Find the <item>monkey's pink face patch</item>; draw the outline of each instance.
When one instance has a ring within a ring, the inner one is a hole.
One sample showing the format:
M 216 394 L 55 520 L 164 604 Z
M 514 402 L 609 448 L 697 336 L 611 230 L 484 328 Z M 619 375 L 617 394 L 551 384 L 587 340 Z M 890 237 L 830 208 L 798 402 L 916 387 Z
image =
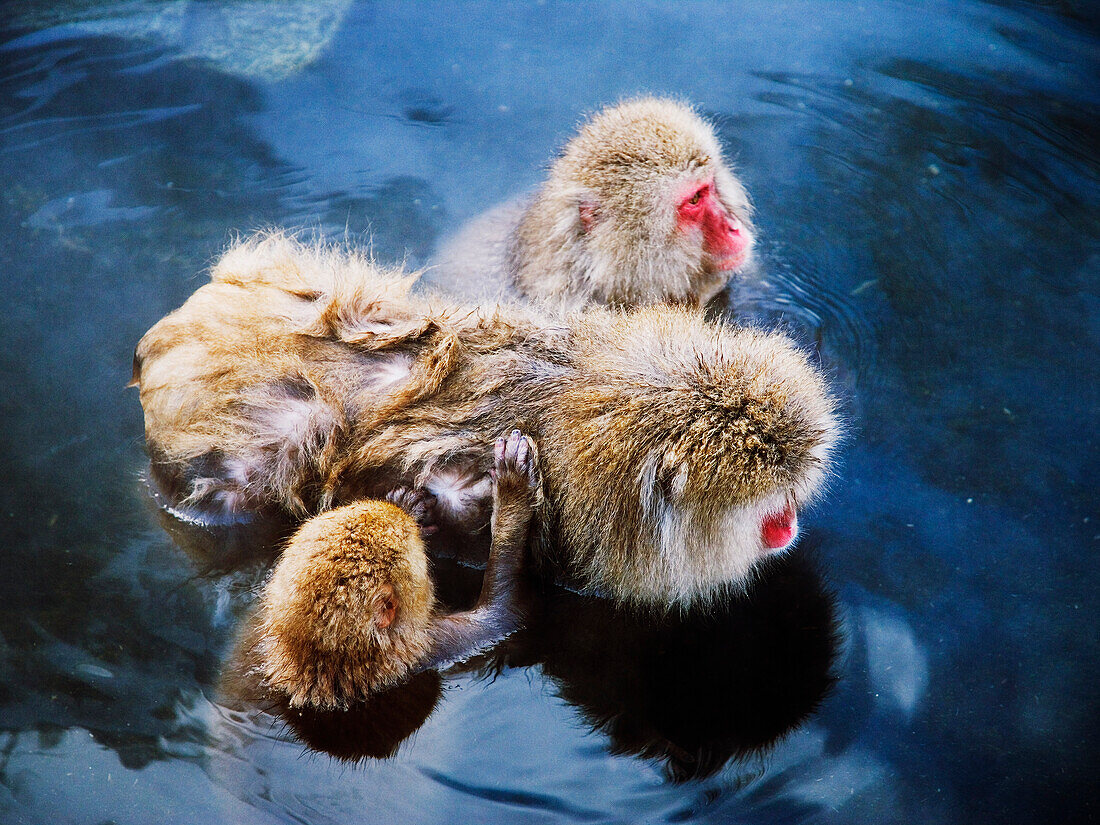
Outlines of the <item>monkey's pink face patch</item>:
M 702 233 L 704 250 L 712 259 L 717 269 L 725 271 L 737 268 L 744 263 L 748 255 L 750 240 L 748 232 L 742 221 L 728 211 L 717 195 L 712 180 L 704 183 L 696 183 L 687 188 L 679 203 L 677 211 L 677 223 L 681 230 L 699 229 Z
M 797 534 L 797 516 L 793 506 L 789 505 L 782 512 L 765 516 L 762 522 L 761 532 L 764 545 L 771 550 L 782 550 L 791 544 Z

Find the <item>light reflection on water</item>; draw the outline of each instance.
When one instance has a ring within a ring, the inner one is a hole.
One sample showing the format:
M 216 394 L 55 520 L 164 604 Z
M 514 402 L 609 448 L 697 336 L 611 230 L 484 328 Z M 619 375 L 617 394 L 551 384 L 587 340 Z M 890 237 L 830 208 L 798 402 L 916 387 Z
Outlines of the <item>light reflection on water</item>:
M 0 80 L 0 288 L 4 289 L 2 534 L 7 563 L 0 585 L 0 817 L 15 822 L 689 821 L 1068 821 L 1086 811 L 1096 710 L 1097 447 L 1100 239 L 1097 23 L 1029 4 L 653 4 L 440 6 L 426 22 L 414 7 L 315 0 L 276 4 L 27 2 L 5 12 Z M 231 233 L 267 225 L 298 226 L 372 243 L 380 260 L 426 264 L 441 237 L 484 208 L 534 185 L 583 112 L 640 90 L 685 95 L 711 116 L 753 194 L 764 235 L 760 280 L 734 288 L 735 312 L 787 328 L 818 351 L 849 399 L 853 434 L 832 494 L 807 519 L 827 585 L 836 589 L 847 640 L 836 668 L 841 681 L 816 716 L 767 754 L 733 762 L 708 779 L 671 783 L 661 757 L 618 748 L 615 730 L 561 673 L 569 659 L 537 657 L 494 678 L 454 675 L 425 723 L 392 760 L 349 766 L 303 750 L 274 718 L 217 703 L 223 661 L 262 567 L 252 559 L 228 573 L 182 553 L 143 494 L 140 408 L 127 383 L 133 345 L 153 322 L 187 298 Z

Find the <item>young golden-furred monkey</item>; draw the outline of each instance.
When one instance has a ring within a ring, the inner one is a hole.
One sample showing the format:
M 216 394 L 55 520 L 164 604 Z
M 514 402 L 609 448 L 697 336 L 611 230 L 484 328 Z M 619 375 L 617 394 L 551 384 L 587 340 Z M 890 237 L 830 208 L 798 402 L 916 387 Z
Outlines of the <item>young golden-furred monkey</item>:
M 619 600 L 661 606 L 691 603 L 745 582 L 756 563 L 790 544 L 797 533 L 797 511 L 821 489 L 839 429 L 835 405 L 822 376 L 786 337 L 709 323 L 688 309 L 657 305 L 626 313 L 595 308 L 558 317 L 515 306 L 459 307 L 408 296 L 412 278 L 381 270 L 355 253 L 301 244 L 278 235 L 241 242 L 222 257 L 207 285 L 143 336 L 134 359 L 154 477 L 180 511 L 199 519 L 228 520 L 273 507 L 304 518 L 328 508 L 408 487 L 432 494 L 437 519 L 471 532 L 485 524 L 492 500 L 493 443 L 516 427 L 537 443 L 542 481 L 531 536 L 532 565 Z
M 530 199 L 496 208 L 475 220 L 442 248 L 429 277 L 443 289 L 472 296 L 514 293 L 567 308 L 591 304 L 624 307 L 663 303 L 703 306 L 725 286 L 732 274 L 746 266 L 753 245 L 752 210 L 745 188 L 727 166 L 713 128 L 686 105 L 673 100 L 645 96 L 610 107 L 589 118 L 554 163 L 545 182 Z
M 438 612 L 420 525 L 415 517 L 430 522 L 430 503 L 423 493 L 404 488 L 393 491 L 386 501 L 362 500 L 328 511 L 307 520 L 287 544 L 263 590 L 249 644 L 264 688 L 285 697 L 290 707 L 341 708 L 425 670 L 442 668 L 482 651 L 519 628 L 523 616 L 522 581 L 529 528 L 540 489 L 535 448 L 529 438 L 514 430 L 508 438 L 499 438 L 494 452 L 492 542 L 480 596 L 472 610 L 446 615 Z

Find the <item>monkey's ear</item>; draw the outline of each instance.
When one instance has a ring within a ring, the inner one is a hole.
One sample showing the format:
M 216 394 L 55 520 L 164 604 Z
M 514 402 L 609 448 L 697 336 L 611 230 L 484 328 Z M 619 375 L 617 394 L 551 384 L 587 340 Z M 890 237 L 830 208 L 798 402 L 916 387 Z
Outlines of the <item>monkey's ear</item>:
M 132 365 L 132 374 L 130 382 L 126 385 L 128 388 L 140 386 L 142 362 L 137 351 L 135 349 Z
M 666 500 L 671 501 L 678 501 L 683 494 L 687 484 L 688 469 L 684 461 L 674 454 L 666 454 L 663 461 L 655 474 L 655 484 Z
M 377 629 L 384 630 L 393 622 L 398 605 L 398 601 L 393 589 L 389 584 L 384 584 L 379 587 L 374 599 L 372 607 L 374 622 Z
M 598 204 L 594 199 L 588 198 L 583 198 L 578 205 L 578 212 L 584 234 L 590 233 L 598 219 Z
M 676 503 L 682 494 L 686 475 L 679 467 L 674 455 L 651 453 L 645 460 L 643 466 L 641 492 L 643 505 L 656 512 L 656 508 Z

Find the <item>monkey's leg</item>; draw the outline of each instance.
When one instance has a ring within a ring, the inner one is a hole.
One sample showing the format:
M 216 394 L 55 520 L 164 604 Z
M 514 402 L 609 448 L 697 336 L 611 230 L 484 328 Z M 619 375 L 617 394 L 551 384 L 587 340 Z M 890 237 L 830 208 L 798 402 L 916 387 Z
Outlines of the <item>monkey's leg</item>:
M 480 595 L 472 610 L 439 617 L 431 628 L 431 646 L 429 654 L 419 665 L 418 670 L 438 669 L 468 658 L 502 640 L 521 626 L 526 612 L 526 561 L 529 530 L 541 484 L 536 447 L 530 438 L 514 430 L 508 438 L 498 438 L 495 449 L 491 548 Z

